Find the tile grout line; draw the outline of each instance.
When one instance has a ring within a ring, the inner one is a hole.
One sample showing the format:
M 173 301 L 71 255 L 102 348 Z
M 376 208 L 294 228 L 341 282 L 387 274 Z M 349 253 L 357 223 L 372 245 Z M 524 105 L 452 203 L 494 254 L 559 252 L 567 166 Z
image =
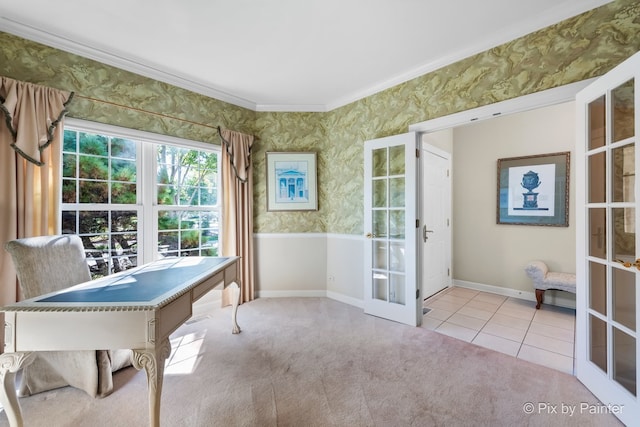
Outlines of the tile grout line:
M 488 332 L 484 332 L 485 328 L 498 312 L 500 308 L 504 306 L 511 297 L 505 297 L 502 301 L 492 312 L 491 316 L 486 320 L 480 318 L 474 318 L 484 322 L 483 326 L 479 330 L 475 331 L 473 338 L 468 342 L 478 345 L 473 342 L 478 336 L 482 332 L 489 335 L 519 344 L 517 353 L 514 357 L 524 360 L 519 356 L 522 350 L 527 336 L 531 332 L 531 328 L 537 312 L 534 312 L 533 316 L 529 319 L 525 332 L 522 339 L 518 341 L 515 341 L 502 336 L 492 334 Z M 473 329 L 446 321 L 456 314 L 468 317 L 474 317 L 459 313 L 461 309 L 465 307 L 478 296 L 482 292 L 477 292 L 471 297 L 464 297 L 452 294 L 451 295 L 457 298 L 464 298 L 468 300 L 459 308 L 451 313 L 446 320 L 442 320 L 438 326 L 434 330 L 434 331 L 446 323 L 471 330 L 473 331 Z M 573 357 L 551 350 L 531 345 L 530 347 L 535 348 L 541 351 L 551 353 L 565 357 L 571 357 L 572 363 L 572 369 L 575 373 L 575 321 L 574 323 L 574 339 L 572 343 L 572 346 L 574 350 Z M 568 343 L 570 342 L 558 338 L 537 334 L 547 338 L 551 338 Z M 438 299 L 442 296 L 450 294 L 450 290 L 439 295 L 434 301 Z M 544 326 L 560 329 L 565 329 L 543 323 Z M 528 320 L 513 316 L 509 316 L 517 319 Z M 488 311 L 473 307 L 472 308 L 483 311 Z M 486 301 L 478 301 L 481 302 L 488 302 Z M 503 326 L 508 328 L 508 326 L 502 325 Z

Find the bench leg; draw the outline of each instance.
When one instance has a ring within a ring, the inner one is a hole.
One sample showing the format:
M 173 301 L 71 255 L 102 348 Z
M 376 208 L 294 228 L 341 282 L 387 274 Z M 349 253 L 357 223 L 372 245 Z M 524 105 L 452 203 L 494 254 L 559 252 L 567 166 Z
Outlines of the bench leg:
M 537 302 L 536 309 L 540 309 L 540 307 L 543 302 L 543 298 L 545 290 L 541 289 L 537 289 L 535 290 L 536 298 Z

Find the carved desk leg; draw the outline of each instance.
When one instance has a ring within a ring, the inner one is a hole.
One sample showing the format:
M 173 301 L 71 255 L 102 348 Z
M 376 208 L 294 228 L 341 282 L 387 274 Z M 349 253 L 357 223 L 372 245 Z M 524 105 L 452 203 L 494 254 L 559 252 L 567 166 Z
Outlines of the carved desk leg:
M 35 353 L 29 352 L 17 352 L 13 353 L 5 353 L 0 356 L 0 379 L 2 382 L 2 390 L 0 394 L 0 400 L 5 410 L 10 426 L 15 427 L 23 427 L 23 421 L 19 402 L 16 393 L 15 380 L 16 372 L 23 367 L 31 363 L 35 357 Z
M 232 293 L 232 327 L 233 325 L 232 334 L 240 334 L 241 330 L 237 322 L 237 312 L 240 300 L 240 289 L 238 284 L 235 281 L 231 283 L 230 282 L 229 287 Z
M 164 368 L 165 362 L 171 351 L 171 347 L 169 339 L 165 339 L 160 346 L 150 350 L 133 350 L 133 366 L 139 370 L 144 368 L 146 372 L 148 381 L 149 401 L 149 425 L 153 427 L 160 427 L 160 408 Z

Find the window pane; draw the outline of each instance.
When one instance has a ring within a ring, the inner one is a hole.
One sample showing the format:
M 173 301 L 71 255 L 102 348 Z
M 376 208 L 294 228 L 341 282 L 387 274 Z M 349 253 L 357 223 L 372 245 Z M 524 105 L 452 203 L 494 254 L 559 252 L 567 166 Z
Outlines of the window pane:
M 77 152 L 77 144 L 78 132 L 71 130 L 66 130 L 66 128 L 64 132 L 63 147 L 63 151 L 68 152 Z
M 63 156 L 63 177 L 77 177 L 77 170 L 76 166 L 77 156 L 74 154 L 68 154 L 66 152 Z
M 606 156 L 604 152 L 602 152 L 588 157 L 588 179 L 589 203 L 600 203 L 605 202 L 606 194 Z
M 612 91 L 612 113 L 613 117 L 612 124 L 613 129 L 612 141 L 615 142 L 635 136 L 634 85 L 634 80 L 632 79 Z
M 387 207 L 387 180 L 380 179 L 372 181 L 372 191 L 373 207 Z
M 589 150 L 604 146 L 605 144 L 605 97 L 604 95 L 589 104 L 589 144 L 588 148 Z
M 76 211 L 62 211 L 62 234 L 78 234 L 76 225 L 77 221 Z
M 589 332 L 590 330 L 590 360 L 604 372 L 607 372 L 607 327 L 605 322 L 598 318 L 592 315 L 589 315 L 590 325 Z
M 80 203 L 108 203 L 109 197 L 108 183 L 106 182 L 86 181 L 82 180 L 79 182 L 80 194 Z
M 86 156 L 82 154 L 79 158 L 79 172 L 78 176 L 81 178 L 105 180 L 109 178 L 108 158 L 104 157 Z
M 590 282 L 589 299 L 589 307 L 594 310 L 606 316 L 607 298 L 607 286 L 606 265 L 590 262 L 589 265 Z
M 623 325 L 633 331 L 636 329 L 636 291 L 635 287 L 636 277 L 636 273 L 625 269 L 617 269 L 614 270 L 612 293 L 613 302 L 612 306 L 613 314 L 613 320 Z
M 112 174 L 111 179 L 116 181 L 136 182 L 136 163 L 133 161 L 114 159 L 113 158 L 112 163 Z
M 390 207 L 405 207 L 405 178 L 390 178 L 389 181 L 389 189 Z
M 174 230 L 179 228 L 179 217 L 177 212 L 169 211 L 158 211 L 158 230 Z
M 373 156 L 372 161 L 372 167 L 373 171 L 372 173 L 374 177 L 382 177 L 387 175 L 387 148 L 374 149 L 372 155 Z
M 390 276 L 390 293 L 389 302 L 396 303 L 396 304 L 405 305 L 406 298 L 405 293 L 405 275 L 395 274 L 391 273 Z
M 588 210 L 589 220 L 589 255 L 592 256 L 606 259 L 606 242 L 606 210 L 603 208 L 593 208 Z
M 137 155 L 137 151 L 136 144 L 134 141 L 117 138 L 111 138 L 111 156 L 116 157 L 128 159 L 136 159 Z
M 372 264 L 374 269 L 380 269 L 385 270 L 388 268 L 387 257 L 387 251 L 388 243 L 385 241 L 378 241 L 374 240 L 373 243 L 374 250 L 373 253 L 373 262 Z
M 136 197 L 136 184 L 131 184 L 113 183 L 111 196 L 112 203 L 121 204 L 135 204 L 137 200 Z
M 636 373 L 637 369 L 636 348 L 636 339 L 617 328 L 613 327 L 613 375 L 615 380 L 625 388 L 634 396 L 636 396 Z
M 405 171 L 405 145 L 398 145 L 400 146 L 389 147 L 389 175 L 404 175 Z
M 76 203 L 77 192 L 76 188 L 77 182 L 76 180 L 68 180 L 64 179 L 62 185 L 62 203 Z
M 89 154 L 100 156 L 108 156 L 108 138 L 104 136 L 100 135 L 92 134 L 81 132 L 79 135 L 79 152 Z

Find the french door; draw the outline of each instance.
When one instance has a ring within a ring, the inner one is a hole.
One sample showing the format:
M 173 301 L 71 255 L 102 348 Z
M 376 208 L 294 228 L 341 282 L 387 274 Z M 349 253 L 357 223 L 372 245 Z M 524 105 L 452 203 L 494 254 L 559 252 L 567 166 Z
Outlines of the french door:
M 420 298 L 417 284 L 416 251 L 418 231 L 417 217 L 417 135 L 412 132 L 369 141 L 365 142 L 364 181 L 365 272 L 364 307 L 365 313 L 414 326 L 420 325 L 422 317 L 421 306 L 418 302 Z
M 635 228 L 640 224 L 640 180 L 640 152 L 635 147 L 640 119 L 639 101 L 640 53 L 630 58 L 576 95 L 577 123 L 576 170 L 577 183 L 576 206 L 577 264 L 576 375 L 608 409 L 628 425 L 635 425 L 640 419 L 640 405 L 638 397 L 638 357 L 640 353 L 640 312 L 640 237 Z

